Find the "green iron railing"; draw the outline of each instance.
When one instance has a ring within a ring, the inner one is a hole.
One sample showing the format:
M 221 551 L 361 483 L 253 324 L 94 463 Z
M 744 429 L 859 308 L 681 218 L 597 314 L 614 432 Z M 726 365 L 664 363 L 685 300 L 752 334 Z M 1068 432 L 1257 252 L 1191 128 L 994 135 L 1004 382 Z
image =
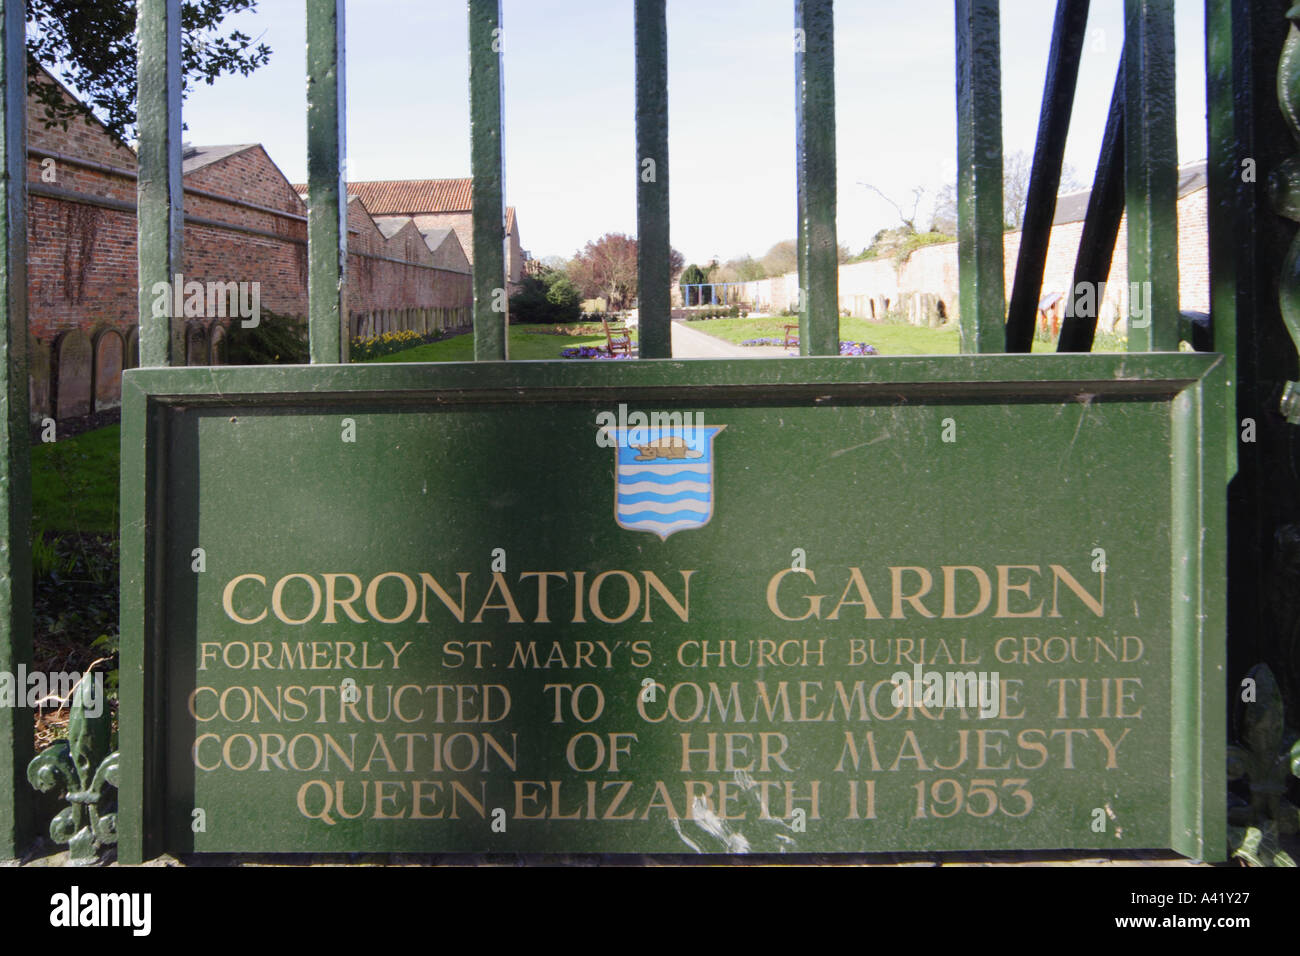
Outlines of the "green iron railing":
M 0 551 L 0 670 L 11 675 L 32 664 L 31 488 L 28 431 L 26 184 L 26 94 L 25 7 L 13 0 L 4 0 L 0 13 L 0 80 L 3 84 L 3 116 L 0 120 L 0 157 L 4 158 L 0 181 L 0 379 L 0 395 L 5 405 L 0 419 Z M 31 792 L 26 785 L 25 770 L 33 751 L 33 726 L 30 712 L 16 707 L 0 707 L 0 858 L 17 856 L 27 845 L 33 833 Z
M 1059 0 L 1030 185 L 1030 201 L 1009 306 L 1005 295 L 1002 214 L 1001 66 L 998 0 L 956 0 L 960 337 L 964 352 L 1028 352 L 1075 86 L 1088 0 Z M 1128 281 L 1150 285 L 1139 316 L 1130 302 L 1129 350 L 1170 351 L 1179 346 L 1173 0 L 1125 0 L 1125 40 L 1058 349 L 1089 351 L 1097 322 L 1078 302 L 1079 286 L 1106 282 L 1122 213 L 1128 208 Z M 0 368 L 6 405 L 0 441 L 0 629 L 0 670 L 30 662 L 30 487 L 27 430 L 25 223 L 26 93 L 24 4 L 0 0 L 4 119 L 0 127 L 3 271 L 0 301 Z M 1243 0 L 1206 0 L 1206 47 L 1211 141 L 1213 345 L 1235 363 L 1239 328 L 1256 319 L 1267 273 L 1250 256 L 1265 255 L 1244 223 L 1259 217 L 1259 204 L 1231 172 L 1245 158 L 1266 158 L 1270 148 L 1262 128 L 1278 122 L 1277 105 L 1260 96 L 1258 77 L 1273 67 L 1252 45 L 1270 29 L 1297 31 L 1276 16 L 1286 4 L 1251 5 Z M 139 0 L 139 313 L 142 367 L 184 362 L 182 323 L 152 316 L 152 287 L 182 271 L 180 0 Z M 833 1 L 794 0 L 794 44 L 801 353 L 837 355 L 839 335 Z M 312 363 L 347 362 L 347 202 L 345 156 L 344 0 L 306 0 L 308 49 L 309 329 Z M 503 28 L 500 0 L 468 0 L 473 193 L 475 359 L 508 359 L 504 225 Z M 642 358 L 671 358 L 666 0 L 635 0 L 638 255 Z M 22 780 L 33 742 L 24 710 L 0 708 L 0 857 L 17 854 L 32 834 L 29 793 Z M 149 741 L 161 733 L 159 714 L 142 708 L 121 713 L 123 731 Z M 125 667 L 121 676 L 123 698 L 156 702 L 163 690 Z M 1262 409 L 1268 389 L 1252 378 L 1238 404 Z M 1279 79 L 1288 120 L 1293 120 L 1296 86 L 1293 69 Z M 1299 341 L 1291 306 L 1297 282 L 1290 267 L 1282 309 Z M 1241 408 L 1230 408 L 1230 426 L 1235 431 Z

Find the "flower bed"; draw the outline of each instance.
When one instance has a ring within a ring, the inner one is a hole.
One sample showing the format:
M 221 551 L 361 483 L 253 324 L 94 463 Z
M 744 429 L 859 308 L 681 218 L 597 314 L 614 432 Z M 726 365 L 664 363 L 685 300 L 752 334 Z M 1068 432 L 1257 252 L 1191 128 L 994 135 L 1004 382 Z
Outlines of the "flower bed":
M 634 357 L 625 353 L 609 354 L 605 349 L 592 346 L 581 346 L 562 349 L 560 354 L 563 359 L 584 359 L 613 360 L 630 359 Z
M 521 330 L 528 334 L 551 335 L 570 337 L 586 337 L 604 334 L 604 327 L 599 324 L 578 324 L 569 326 L 533 327 L 521 326 Z
M 844 356 L 870 356 L 879 354 L 875 347 L 866 343 L 842 341 L 839 344 L 839 355 Z M 743 346 L 786 346 L 786 340 L 781 338 L 767 337 L 762 337 L 743 341 L 739 344 Z M 790 347 L 798 347 L 799 341 L 797 337 L 790 337 L 789 342 Z
M 840 356 L 870 356 L 879 354 L 875 347 L 865 343 L 840 341 Z
M 375 336 L 363 338 L 352 338 L 350 346 L 351 361 L 361 362 L 407 350 L 420 345 L 438 341 L 446 336 L 446 331 L 437 330 L 423 334 L 412 330 L 389 331 Z

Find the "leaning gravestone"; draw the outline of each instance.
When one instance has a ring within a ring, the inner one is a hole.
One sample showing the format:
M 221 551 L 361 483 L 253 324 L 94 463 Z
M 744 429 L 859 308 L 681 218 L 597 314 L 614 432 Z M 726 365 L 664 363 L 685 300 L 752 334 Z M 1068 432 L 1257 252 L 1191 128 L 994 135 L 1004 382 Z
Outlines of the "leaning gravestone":
M 1212 356 L 806 360 L 792 386 L 787 363 L 645 363 L 577 368 L 546 364 L 141 370 L 125 375 L 121 855 L 190 851 L 766 852 L 1170 847 L 1210 859 L 1223 855 L 1223 494 L 1226 454 L 1204 422 L 1221 411 L 1223 368 Z
M 85 334 L 77 330 L 72 330 L 62 334 L 56 343 L 55 350 L 55 419 L 62 420 L 88 415 L 92 410 L 92 371 L 93 353 L 90 341 Z
M 121 384 L 124 356 L 123 340 L 120 334 L 114 330 L 106 330 L 96 339 L 95 372 L 94 376 L 95 410 L 116 407 L 120 404 Z

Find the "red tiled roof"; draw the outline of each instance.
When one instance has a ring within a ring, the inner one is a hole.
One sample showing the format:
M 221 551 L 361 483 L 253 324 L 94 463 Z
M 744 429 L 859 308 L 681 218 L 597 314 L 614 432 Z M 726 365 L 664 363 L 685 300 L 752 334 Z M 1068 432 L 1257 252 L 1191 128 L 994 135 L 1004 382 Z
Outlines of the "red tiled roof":
M 367 209 L 374 215 L 464 212 L 472 210 L 470 178 L 452 179 L 348 182 L 349 195 L 361 197 Z
M 359 198 L 372 216 L 408 216 L 445 213 L 467 213 L 472 211 L 472 178 L 457 179 L 408 180 L 349 182 L 347 187 L 350 200 Z M 515 207 L 507 206 L 505 233 L 510 235 L 515 229 Z M 293 184 L 292 188 L 306 199 L 307 184 Z

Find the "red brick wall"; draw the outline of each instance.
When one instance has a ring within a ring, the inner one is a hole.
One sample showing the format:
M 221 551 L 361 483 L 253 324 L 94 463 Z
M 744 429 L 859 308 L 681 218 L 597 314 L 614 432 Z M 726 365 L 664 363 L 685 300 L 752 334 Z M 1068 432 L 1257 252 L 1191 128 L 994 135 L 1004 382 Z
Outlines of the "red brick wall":
M 136 219 L 133 209 L 104 208 L 89 197 L 135 206 L 135 155 L 98 126 L 75 119 L 67 130 L 43 127 L 39 108 L 29 101 L 29 325 L 31 334 L 47 347 L 54 365 L 47 373 L 57 393 L 57 340 L 75 329 L 93 339 L 104 328 L 118 329 L 125 339 L 137 322 Z M 259 282 L 261 309 L 279 314 L 303 317 L 307 311 L 306 206 L 259 145 L 200 167 L 185 176 L 185 215 L 223 224 L 185 223 L 183 271 L 186 281 Z M 426 328 L 467 322 L 473 297 L 469 276 L 432 267 L 433 257 L 416 229 L 407 227 L 386 241 L 362 206 L 355 202 L 349 205 L 349 308 L 355 318 L 383 312 L 389 327 Z M 50 411 L 33 388 L 33 418 Z M 253 208 L 190 190 L 226 195 L 264 209 Z M 113 169 L 85 168 L 63 156 Z M 53 167 L 42 161 L 55 153 Z

